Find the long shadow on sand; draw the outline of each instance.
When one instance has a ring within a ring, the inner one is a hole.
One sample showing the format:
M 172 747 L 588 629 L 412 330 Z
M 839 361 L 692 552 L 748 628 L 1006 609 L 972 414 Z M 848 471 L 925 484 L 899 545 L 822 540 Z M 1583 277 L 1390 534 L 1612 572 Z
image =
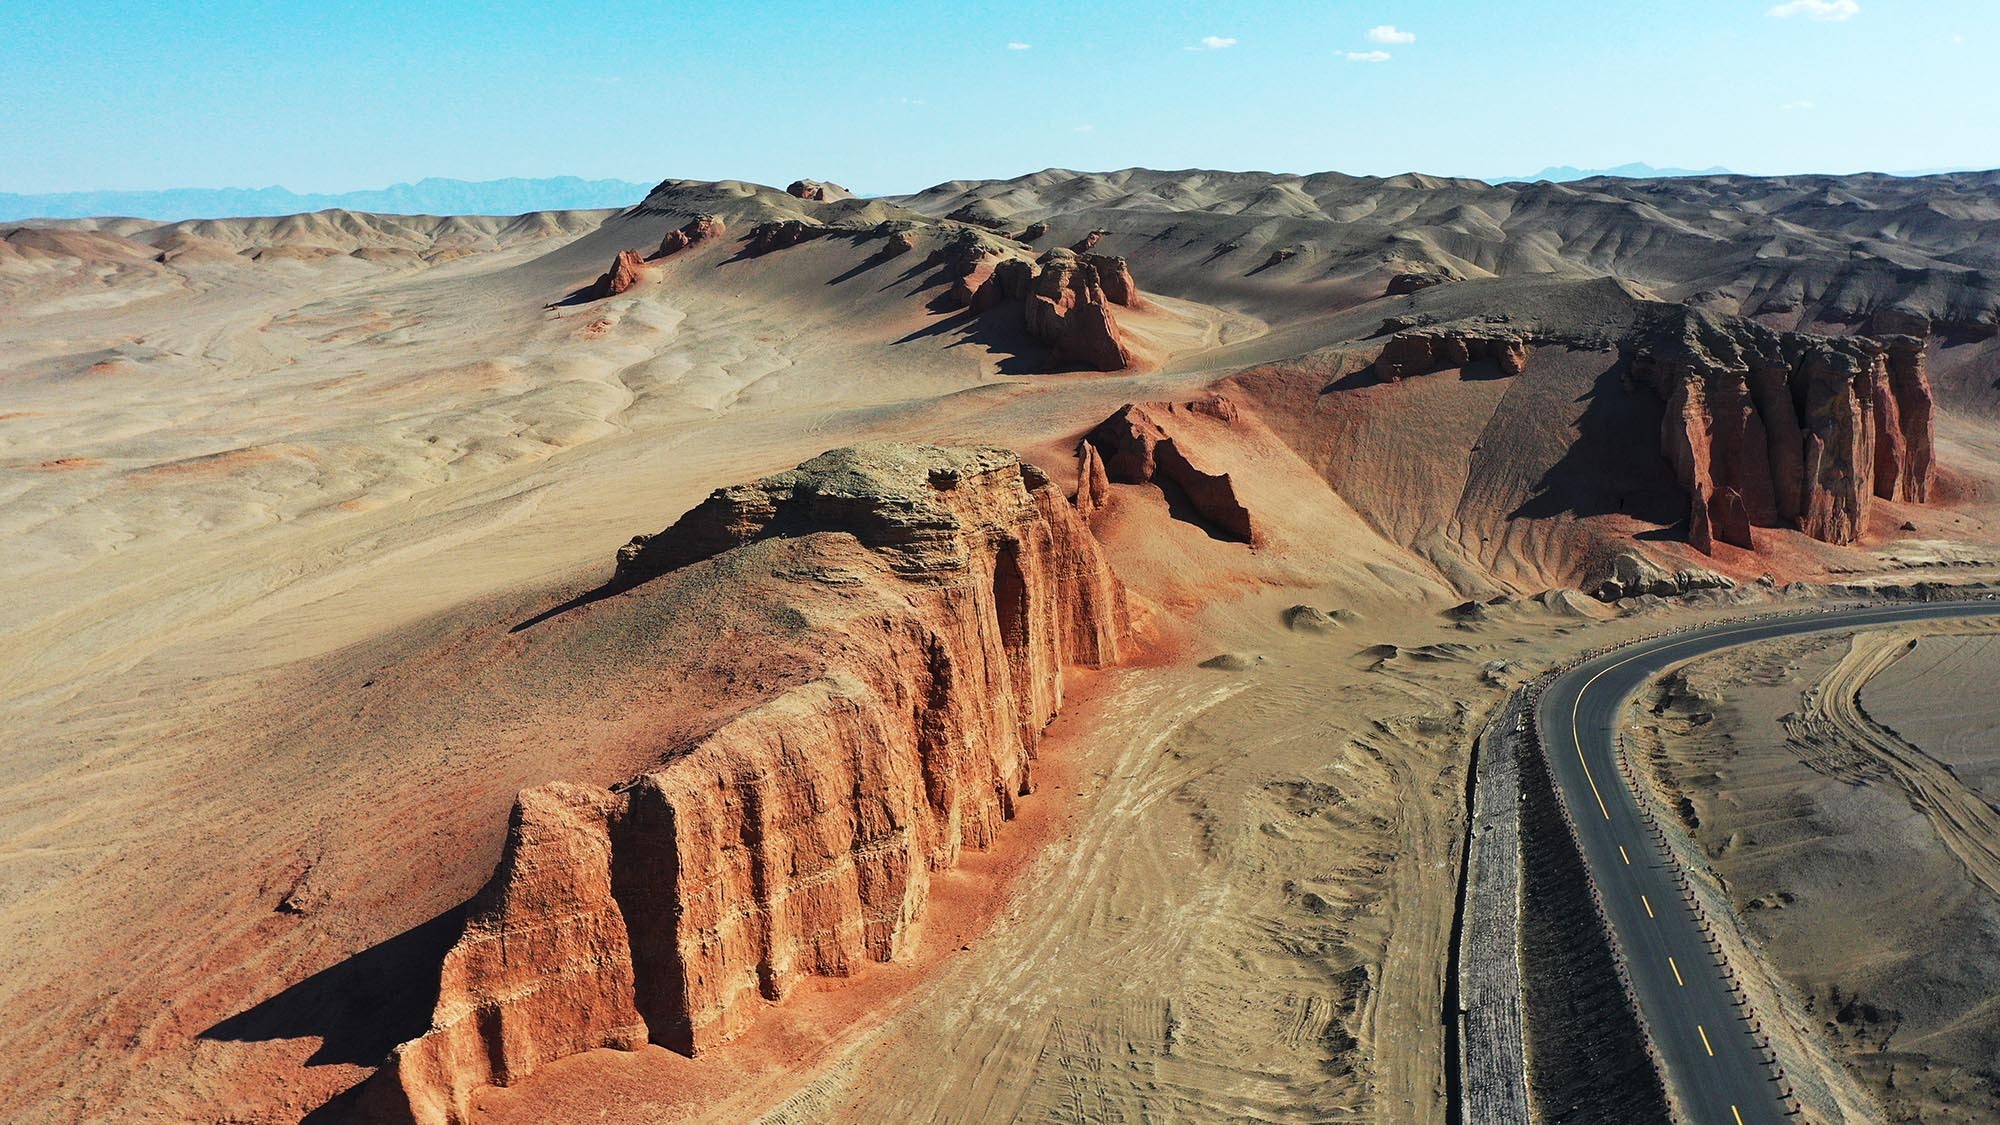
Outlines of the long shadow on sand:
M 320 1045 L 306 1061 L 307 1066 L 340 1065 L 376 1066 L 394 1047 L 427 1031 L 437 1001 L 443 957 L 462 932 L 465 911 L 462 904 L 386 941 L 363 950 L 204 1030 L 198 1038 L 220 1041 L 249 1042 L 318 1037 Z
M 1587 404 L 1576 424 L 1577 437 L 1533 487 L 1531 496 L 1510 513 L 1508 518 L 1542 519 L 1565 515 L 1579 518 L 1617 514 L 1668 528 L 1685 520 L 1688 504 L 1659 449 L 1663 406 L 1650 392 L 1626 386 L 1623 362 L 1606 369 L 1579 400 Z

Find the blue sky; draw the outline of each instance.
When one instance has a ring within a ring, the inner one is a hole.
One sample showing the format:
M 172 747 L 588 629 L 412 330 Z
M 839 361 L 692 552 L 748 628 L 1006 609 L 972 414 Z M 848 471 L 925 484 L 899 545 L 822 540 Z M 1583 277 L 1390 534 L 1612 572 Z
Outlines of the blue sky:
M 1598 167 L 1633 161 L 1762 173 L 2000 165 L 2000 0 L 1315 0 L 1233 5 L 1028 0 L 992 6 L 916 2 L 411 4 L 136 2 L 121 4 L 1 2 L 0 192 L 281 185 L 300 191 L 344 191 L 435 175 L 472 179 L 569 174 L 650 182 L 662 178 L 833 179 L 868 193 L 910 191 L 946 179 L 1013 175 L 1049 166 L 1100 169 L 1134 166 L 1506 176 L 1557 164 Z

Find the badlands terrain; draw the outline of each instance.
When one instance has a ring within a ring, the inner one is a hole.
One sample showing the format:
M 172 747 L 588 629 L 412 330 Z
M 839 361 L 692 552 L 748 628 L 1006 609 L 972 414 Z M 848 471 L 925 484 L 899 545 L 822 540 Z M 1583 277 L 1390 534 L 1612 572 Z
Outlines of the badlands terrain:
M 633 208 L 485 218 L 319 213 L 271 219 L 45 221 L 0 229 L 0 526 L 7 538 L 0 661 L 0 1119 L 36 1121 L 1444 1120 L 1450 1095 L 1449 981 L 1472 742 L 1511 689 L 1565 656 L 1686 622 L 1864 588 L 1990 578 L 2000 556 L 2000 174 L 1608 180 L 1497 186 L 1429 177 L 1058 170 L 866 200 L 830 184 L 662 183 Z M 1698 664 L 1658 703 L 1656 783 L 1677 794 L 1777 984 L 1816 1014 L 1799 1032 L 1867 1116 L 1990 1115 L 2000 1017 L 1985 1001 L 1995 891 L 1983 712 L 1935 708 L 1990 677 L 1990 637 L 1927 636 L 1882 668 L 1881 640 L 1802 641 Z M 1945 798 L 1882 758 L 1886 728 L 1956 780 Z

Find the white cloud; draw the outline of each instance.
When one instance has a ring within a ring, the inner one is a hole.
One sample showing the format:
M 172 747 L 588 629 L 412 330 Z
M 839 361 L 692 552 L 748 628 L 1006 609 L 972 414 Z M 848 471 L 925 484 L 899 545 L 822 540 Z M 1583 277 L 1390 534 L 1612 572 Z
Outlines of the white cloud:
M 1416 34 L 1401 30 L 1392 25 L 1382 25 L 1370 29 L 1367 34 L 1367 38 L 1370 42 L 1385 44 L 1409 44 L 1416 42 Z
M 1811 110 L 1815 108 L 1815 101 L 1802 99 L 1784 103 L 1779 107 L 1781 111 L 1787 112 Z
M 1025 51 L 1031 49 L 1031 44 L 1025 42 L 1015 41 L 1011 41 L 1006 44 L 1006 48 L 1011 51 Z
M 1088 133 L 1094 131 L 1094 125 L 1088 124 L 1082 124 L 1074 127 L 1073 131 L 1077 133 Z
M 1193 51 L 1225 49 L 1237 45 L 1238 41 L 1235 37 L 1228 37 L 1209 35 L 1202 38 L 1197 45 L 1186 46 L 1185 50 Z
M 1858 0 L 1787 0 L 1768 9 L 1768 14 L 1773 17 L 1787 18 L 1800 15 L 1819 21 L 1843 21 L 1858 15 L 1860 11 Z
M 1389 61 L 1392 56 L 1389 52 L 1380 50 L 1371 50 L 1369 51 L 1350 51 L 1345 54 L 1346 59 L 1351 62 L 1372 63 L 1380 63 Z

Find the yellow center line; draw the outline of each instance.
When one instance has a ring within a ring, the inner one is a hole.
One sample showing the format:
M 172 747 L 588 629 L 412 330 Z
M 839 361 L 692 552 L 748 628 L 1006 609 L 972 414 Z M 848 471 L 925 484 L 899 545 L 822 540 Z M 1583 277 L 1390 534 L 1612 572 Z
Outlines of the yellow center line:
M 1608 808 L 1583 753 L 1580 735 L 1580 706 L 1582 698 L 1599 678 L 1625 664 L 1649 656 L 1658 654 L 1685 644 L 1758 631 L 1773 624 L 1773 622 L 1759 622 L 1722 630 L 1651 647 L 1645 647 L 1602 669 L 1585 682 L 1573 701 L 1572 716 L 1572 740 L 1587 781 L 1605 819 L 1610 820 Z M 1906 611 L 1906 607 L 1883 607 L 1876 610 L 1862 610 L 1849 617 L 1844 617 L 1841 625 L 1833 628 L 1859 627 L 1861 622 L 1886 614 L 1893 620 Z
M 1684 987 L 1684 981 L 1679 971 L 1674 958 L 1669 954 L 1668 960 L 1678 985 Z
M 1619 850 L 1624 863 L 1629 866 L 1631 862 L 1628 854 L 1624 846 L 1620 845 Z
M 1706 1051 L 1709 1057 L 1714 1057 L 1715 1053 L 1702 1025 L 1698 1024 L 1697 1029 Z
M 1736 1106 L 1732 1104 L 1730 1108 L 1736 1125 L 1744 1125 L 1743 1120 Z
M 1642 893 L 1641 898 L 1649 918 L 1656 917 L 1647 896 Z

